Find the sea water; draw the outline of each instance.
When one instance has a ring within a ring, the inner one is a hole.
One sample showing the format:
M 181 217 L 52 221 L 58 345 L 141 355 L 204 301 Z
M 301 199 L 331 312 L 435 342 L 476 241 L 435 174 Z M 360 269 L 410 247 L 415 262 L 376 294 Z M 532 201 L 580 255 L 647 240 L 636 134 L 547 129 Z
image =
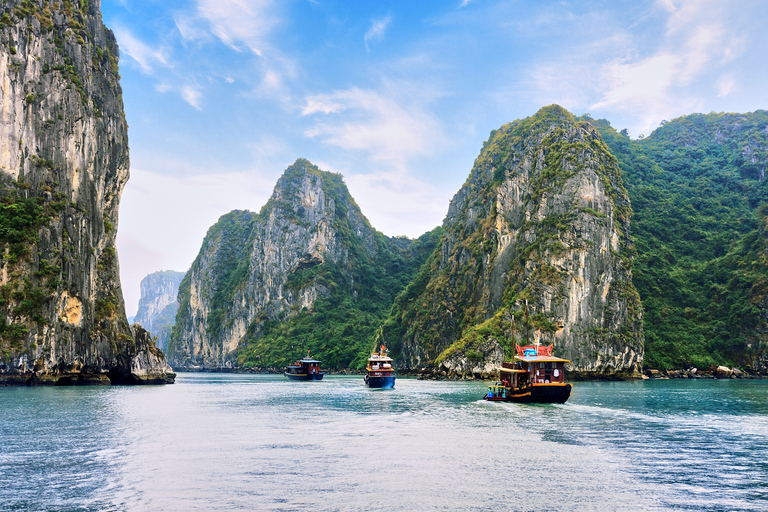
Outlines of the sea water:
M 360 377 L 328 376 L 320 382 L 296 382 L 270 375 L 180 374 L 175 385 L 138 387 L 0 388 L 0 510 L 59 511 L 195 511 L 199 510 L 434 511 L 472 510 L 553 511 L 653 510 L 768 511 L 768 380 L 665 380 L 605 383 L 575 383 L 570 400 L 564 405 L 530 405 L 484 402 L 485 382 L 429 381 L 399 378 L 393 390 L 368 390 Z

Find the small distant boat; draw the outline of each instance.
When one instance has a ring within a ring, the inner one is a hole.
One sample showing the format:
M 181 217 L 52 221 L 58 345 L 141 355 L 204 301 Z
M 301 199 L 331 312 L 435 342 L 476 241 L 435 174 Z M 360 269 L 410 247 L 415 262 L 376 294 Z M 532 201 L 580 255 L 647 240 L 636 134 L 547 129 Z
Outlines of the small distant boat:
M 503 362 L 500 371 L 500 380 L 490 385 L 484 399 L 490 401 L 504 401 L 526 403 L 565 403 L 570 396 L 572 385 L 565 382 L 565 365 L 569 360 L 558 358 L 552 355 L 553 346 L 529 345 L 524 347 L 516 346 L 517 354 L 512 362 Z
M 365 384 L 371 388 L 378 388 L 389 389 L 394 387 L 395 381 L 395 374 L 392 365 L 393 359 L 389 357 L 385 347 L 381 344 L 381 349 L 378 353 L 374 351 L 369 358 L 364 379 Z
M 322 380 L 324 374 L 320 369 L 320 364 L 322 361 L 311 358 L 308 351 L 307 356 L 297 361 L 292 365 L 287 366 L 284 375 L 292 380 L 299 380 L 303 381 L 316 380 Z

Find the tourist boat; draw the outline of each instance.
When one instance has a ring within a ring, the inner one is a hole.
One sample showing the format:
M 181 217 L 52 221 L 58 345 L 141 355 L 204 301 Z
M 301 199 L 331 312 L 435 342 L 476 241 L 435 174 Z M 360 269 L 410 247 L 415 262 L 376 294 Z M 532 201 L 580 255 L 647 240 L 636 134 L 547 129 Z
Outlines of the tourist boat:
M 395 382 L 395 378 L 394 370 L 392 366 L 393 359 L 388 356 L 386 348 L 382 344 L 379 352 L 373 352 L 369 358 L 364 379 L 365 384 L 371 388 L 377 388 L 390 389 L 394 387 Z
M 292 365 L 287 366 L 284 375 L 292 380 L 300 380 L 304 381 L 313 380 L 322 380 L 324 374 L 320 369 L 320 365 L 321 361 L 311 358 L 308 351 L 307 356 L 297 361 Z
M 572 385 L 565 382 L 565 364 L 571 361 L 552 356 L 552 346 L 530 345 L 522 347 L 516 346 L 517 354 L 512 362 L 503 362 L 500 371 L 500 380 L 490 385 L 484 399 L 491 401 L 505 401 L 525 403 L 565 403 L 570 396 Z

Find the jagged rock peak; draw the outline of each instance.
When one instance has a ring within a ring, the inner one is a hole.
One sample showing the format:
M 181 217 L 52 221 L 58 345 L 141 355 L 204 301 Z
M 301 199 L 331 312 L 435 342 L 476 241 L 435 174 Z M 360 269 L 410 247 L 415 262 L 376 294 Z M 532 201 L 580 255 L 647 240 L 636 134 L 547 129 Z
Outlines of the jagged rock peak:
M 359 207 L 349 192 L 341 174 L 323 171 L 307 160 L 300 158 L 287 168 L 278 180 L 270 198 L 258 215 L 262 217 L 267 217 L 272 214 L 286 216 L 292 220 L 297 219 L 304 222 L 313 223 L 319 219 L 318 215 L 331 214 L 337 214 L 343 216 L 353 215 L 370 229 L 370 224 L 360 211 Z
M 272 195 L 259 214 L 241 211 L 230 212 L 209 229 L 200 251 L 178 290 L 180 306 L 169 347 L 169 359 L 177 366 L 228 367 L 243 365 L 269 366 L 287 364 L 309 348 L 329 366 L 346 367 L 366 356 L 374 336 L 395 296 L 405 285 L 433 248 L 437 235 L 430 233 L 417 240 L 389 238 L 372 228 L 349 193 L 341 175 L 322 171 L 306 160 L 299 159 L 279 178 Z
M 353 236 L 362 240 L 362 244 L 368 252 L 376 252 L 374 232 L 349 193 L 341 175 L 323 171 L 305 159 L 298 159 L 279 179 L 270 198 L 258 214 L 245 211 L 234 211 L 224 216 L 208 231 L 200 252 L 180 287 L 180 311 L 169 348 L 171 361 L 184 366 L 197 365 L 212 367 L 236 365 L 236 350 L 257 317 L 274 319 L 290 317 L 303 309 L 310 308 L 316 299 L 330 293 L 321 283 L 297 281 L 304 271 L 327 264 L 344 266 L 349 258 L 348 238 Z
M 642 359 L 641 307 L 630 276 L 634 248 L 628 234 L 631 208 L 616 161 L 592 125 L 578 121 L 563 108 L 553 104 L 527 119 L 510 123 L 493 132 L 480 153 L 466 183 L 452 200 L 444 224 L 443 241 L 429 262 L 429 277 L 400 298 L 393 311 L 404 311 L 388 321 L 387 339 L 410 367 L 436 363 L 465 368 L 473 360 L 480 373 L 486 369 L 486 358 L 498 351 L 480 350 L 491 337 L 511 356 L 516 342 L 523 342 L 539 331 L 544 342 L 557 343 L 559 355 L 572 360 L 575 371 L 598 373 L 637 373 Z

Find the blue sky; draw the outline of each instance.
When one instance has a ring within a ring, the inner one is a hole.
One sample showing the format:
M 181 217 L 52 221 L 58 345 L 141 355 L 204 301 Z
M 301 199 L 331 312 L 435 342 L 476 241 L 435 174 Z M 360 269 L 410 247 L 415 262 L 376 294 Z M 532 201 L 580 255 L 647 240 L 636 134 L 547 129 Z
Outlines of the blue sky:
M 115 32 L 121 52 L 120 65 L 131 152 L 131 176 L 121 201 L 118 244 L 122 281 L 128 315 L 136 313 L 140 281 L 147 273 L 168 269 L 186 271 L 196 255 L 207 229 L 223 214 L 233 209 L 260 210 L 283 170 L 298 158 L 307 158 L 322 169 L 342 173 L 351 192 L 374 227 L 388 235 L 417 236 L 441 223 L 453 194 L 462 186 L 484 141 L 499 125 L 534 114 L 542 106 L 557 103 L 574 113 L 608 119 L 616 129 L 627 128 L 633 137 L 650 133 L 661 121 L 696 112 L 745 112 L 768 108 L 768 3 L 759 0 L 555 1 L 538 0 L 366 1 L 314 0 L 101 0 L 104 23 Z

